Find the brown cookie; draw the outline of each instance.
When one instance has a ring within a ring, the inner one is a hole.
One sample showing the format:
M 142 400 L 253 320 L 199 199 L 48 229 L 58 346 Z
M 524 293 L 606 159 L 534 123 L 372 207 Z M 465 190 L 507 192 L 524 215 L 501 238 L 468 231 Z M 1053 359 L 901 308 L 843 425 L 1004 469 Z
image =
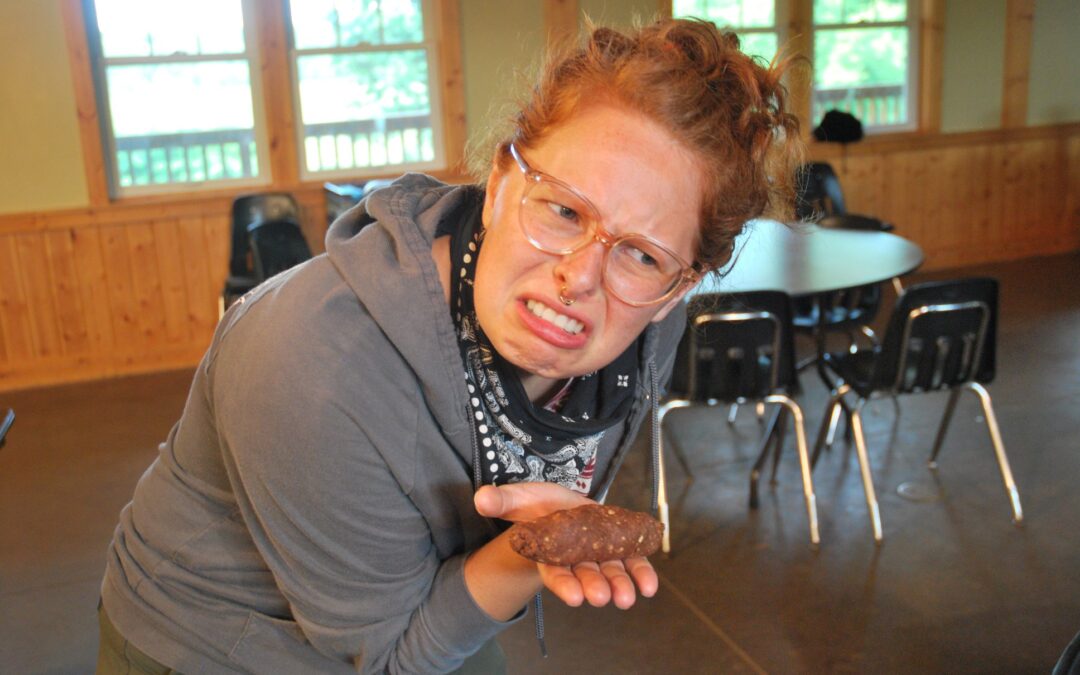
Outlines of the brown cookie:
M 510 545 L 520 555 L 536 562 L 565 566 L 587 561 L 617 560 L 650 555 L 660 548 L 663 525 L 648 514 L 613 506 L 591 504 L 560 511 L 531 521 L 517 523 L 509 529 Z

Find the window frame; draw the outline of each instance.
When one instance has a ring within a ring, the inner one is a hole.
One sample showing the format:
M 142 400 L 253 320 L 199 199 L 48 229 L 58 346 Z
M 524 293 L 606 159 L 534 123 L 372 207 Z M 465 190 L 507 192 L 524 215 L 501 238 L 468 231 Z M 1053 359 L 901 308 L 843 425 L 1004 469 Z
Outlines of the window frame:
M 906 122 L 898 124 L 882 124 L 870 123 L 860 116 L 864 131 L 868 136 L 896 133 L 914 132 L 920 130 L 922 122 L 920 113 L 923 109 L 922 99 L 926 94 L 921 87 L 922 72 L 921 67 L 923 35 L 921 29 L 922 3 L 918 0 L 906 0 L 906 19 L 898 21 L 816 24 L 813 15 L 813 0 L 807 0 L 809 7 L 809 39 L 807 47 L 810 53 L 811 62 L 816 65 L 816 35 L 819 30 L 853 30 L 898 27 L 906 28 L 908 56 L 904 86 L 907 94 L 905 108 Z M 818 124 L 827 108 L 818 115 L 814 115 L 817 87 L 812 76 L 808 83 L 808 111 L 810 129 Z
M 98 21 L 95 0 L 78 0 L 82 14 L 102 151 L 107 195 L 111 201 L 133 198 L 188 193 L 198 193 L 266 186 L 272 182 L 269 137 L 261 71 L 262 59 L 256 27 L 257 23 L 254 10 L 257 0 L 239 0 L 243 22 L 244 50 L 240 52 L 223 52 L 210 55 L 181 55 L 134 57 L 106 57 Z M 252 132 L 256 150 L 258 175 L 238 178 L 224 178 L 121 186 L 117 149 L 118 145 L 112 122 L 112 102 L 109 94 L 107 72 L 109 66 L 122 65 L 216 62 L 245 61 L 247 65 L 253 118 Z
M 301 182 L 311 182 L 344 179 L 365 179 L 410 171 L 438 172 L 450 169 L 446 130 L 447 118 L 443 102 L 442 69 L 442 38 L 436 18 L 439 8 L 436 0 L 420 0 L 423 19 L 424 41 L 419 43 L 397 43 L 376 45 L 368 43 L 347 47 L 336 47 L 297 49 L 292 23 L 291 4 L 294 0 L 280 0 L 286 34 L 285 48 L 288 67 L 293 123 L 292 133 L 296 147 L 296 169 Z M 425 51 L 428 71 L 428 94 L 434 156 L 433 160 L 341 169 L 311 171 L 307 168 L 305 133 L 300 94 L 299 59 L 303 56 L 330 54 L 356 54 L 416 50 Z
M 788 22 L 790 0 L 771 0 L 773 4 L 773 24 L 769 26 L 755 26 L 747 27 L 731 25 L 718 25 L 719 28 L 730 28 L 741 37 L 747 34 L 772 34 L 776 37 L 777 52 L 783 47 L 787 31 L 783 28 Z M 679 17 L 695 15 L 676 15 L 674 9 L 675 0 L 666 0 L 667 16 Z

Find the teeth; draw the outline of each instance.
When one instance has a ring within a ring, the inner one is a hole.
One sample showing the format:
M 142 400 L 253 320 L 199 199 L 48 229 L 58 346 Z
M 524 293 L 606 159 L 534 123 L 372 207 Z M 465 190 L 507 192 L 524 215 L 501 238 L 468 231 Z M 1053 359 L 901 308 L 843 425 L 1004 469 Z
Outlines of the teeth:
M 564 315 L 558 313 L 553 309 L 535 300 L 528 300 L 526 304 L 530 312 L 539 317 L 555 325 L 568 333 L 575 335 L 581 332 L 584 327 L 583 323 Z

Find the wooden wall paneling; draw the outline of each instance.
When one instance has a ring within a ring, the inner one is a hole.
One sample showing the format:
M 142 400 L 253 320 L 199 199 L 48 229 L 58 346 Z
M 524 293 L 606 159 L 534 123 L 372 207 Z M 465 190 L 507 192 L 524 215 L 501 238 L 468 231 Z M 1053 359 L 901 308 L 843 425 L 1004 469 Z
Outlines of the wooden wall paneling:
M 980 245 L 987 240 L 991 222 L 992 194 L 997 191 L 992 188 L 992 161 L 991 145 L 979 144 L 971 147 L 965 155 L 966 160 L 961 178 L 963 184 L 957 208 L 958 213 L 965 214 L 968 221 L 970 241 Z
M 216 300 L 222 289 L 211 284 L 210 257 L 208 251 L 207 234 L 202 217 L 186 217 L 178 221 L 178 254 L 183 263 L 182 267 L 187 304 L 186 308 L 192 342 L 196 344 L 208 343 L 217 320 L 217 305 Z
M 303 233 L 314 256 L 325 250 L 325 237 L 328 224 L 325 191 L 320 187 L 295 191 L 294 195 L 301 209 L 301 225 Z
M 69 231 L 60 230 L 43 233 L 52 281 L 51 287 L 56 311 L 56 319 L 60 329 L 60 338 L 61 352 L 66 355 L 86 358 L 91 350 L 86 312 L 81 296 L 78 291 L 80 285 L 73 243 Z
M 101 228 L 103 258 L 106 275 L 114 341 L 114 356 L 118 363 L 130 363 L 134 360 L 142 341 L 139 328 L 139 312 L 133 287 L 130 251 L 127 240 L 125 225 L 112 225 Z
M 933 227 L 939 235 L 944 246 L 958 246 L 973 240 L 973 225 L 968 208 L 972 198 L 972 184 L 970 180 L 971 156 L 970 151 L 959 151 L 951 149 L 941 149 L 940 153 L 939 178 L 941 179 L 938 194 L 940 207 L 938 216 L 933 222 Z
M 139 328 L 139 336 L 136 352 L 145 358 L 149 357 L 166 343 L 166 323 L 162 295 L 162 286 L 160 273 L 156 261 L 157 255 L 153 230 L 150 223 L 126 226 L 133 293 L 136 309 L 136 322 Z
M 1067 191 L 1065 201 L 1065 216 L 1062 227 L 1066 242 L 1070 245 L 1080 247 L 1080 134 L 1071 136 L 1065 144 L 1067 167 L 1065 171 L 1067 178 Z
M 109 298 L 109 289 L 102 250 L 101 237 L 98 228 L 85 227 L 68 229 L 72 244 L 79 282 L 78 291 L 81 298 L 88 330 L 89 352 L 99 358 L 112 354 L 114 346 L 111 305 Z
M 154 221 L 151 225 L 153 238 L 156 267 L 160 277 L 161 299 L 165 322 L 165 338 L 170 343 L 190 343 L 192 336 L 191 324 L 189 316 L 186 279 L 183 271 L 184 263 L 181 250 L 177 221 L 174 219 Z
M 215 309 L 217 296 L 221 294 L 228 274 L 228 267 L 230 251 L 230 232 L 231 224 L 228 216 L 207 216 L 202 219 L 205 233 L 207 267 L 210 278 L 211 288 L 215 290 Z
M 1008 179 L 1010 150 L 1007 143 L 999 143 L 990 145 L 991 160 L 988 164 L 988 170 L 987 183 L 990 188 L 989 211 L 988 224 L 982 244 L 985 248 L 1002 239 L 1006 220 L 1010 217 L 1006 212 L 1006 205 L 1009 200 L 1009 195 L 1005 185 Z
M 52 281 L 43 233 L 34 233 L 16 236 L 16 247 L 18 252 L 19 268 L 24 280 L 34 342 L 34 359 L 47 359 L 61 356 L 60 334 L 55 303 L 52 292 Z
M 17 364 L 27 362 L 33 359 L 35 355 L 33 330 L 24 281 L 21 277 L 18 252 L 15 244 L 16 236 L 11 235 L 0 237 L 0 326 L 2 326 L 6 357 L 4 371 L 10 372 Z

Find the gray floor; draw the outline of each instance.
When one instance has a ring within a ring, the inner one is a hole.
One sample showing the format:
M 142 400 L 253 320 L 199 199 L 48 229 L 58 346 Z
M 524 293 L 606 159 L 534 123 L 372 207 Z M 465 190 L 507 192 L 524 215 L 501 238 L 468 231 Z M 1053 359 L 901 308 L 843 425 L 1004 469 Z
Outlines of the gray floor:
M 747 509 L 747 476 L 759 430 L 752 411 L 743 409 L 733 430 L 718 409 L 673 412 L 670 437 L 690 459 L 692 482 L 672 463 L 673 555 L 654 559 L 662 580 L 660 594 L 629 611 L 562 607 L 550 596 L 545 603 L 549 659 L 539 658 L 531 618 L 518 623 L 501 637 L 515 673 L 1047 673 L 1080 626 L 1080 423 L 1080 253 L 931 275 L 992 274 L 1003 280 L 998 379 L 990 388 L 1025 509 L 1026 524 L 1015 528 L 975 399 L 962 399 L 936 474 L 924 462 L 945 400 L 941 394 L 904 398 L 899 419 L 888 400 L 870 404 L 867 429 L 886 542 L 874 547 L 853 450 L 842 443 L 822 457 L 814 475 L 821 517 L 822 547 L 810 549 L 795 455 L 787 445 L 776 485 L 764 489 L 759 510 Z M 97 648 L 95 607 L 104 551 L 119 511 L 183 405 L 190 370 L 78 385 L 0 394 L 0 406 L 13 406 L 19 414 L 0 459 L 0 673 L 91 673 Z M 611 501 L 640 508 L 647 505 L 649 484 L 643 451 L 627 462 Z M 810 371 L 801 397 L 811 438 L 821 417 L 826 392 Z

